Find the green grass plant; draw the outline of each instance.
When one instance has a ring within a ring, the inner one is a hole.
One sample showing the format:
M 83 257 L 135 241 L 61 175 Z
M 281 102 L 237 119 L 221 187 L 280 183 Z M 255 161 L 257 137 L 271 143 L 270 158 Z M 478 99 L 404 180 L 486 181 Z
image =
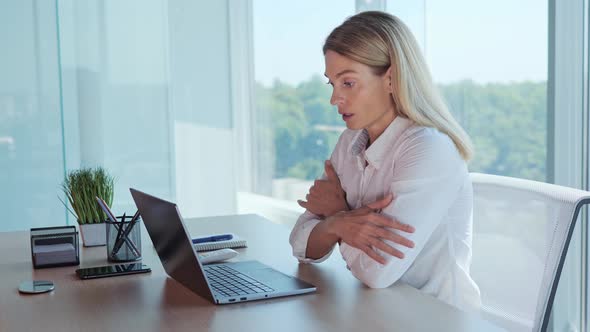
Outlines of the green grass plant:
M 110 208 L 112 206 L 114 191 L 114 178 L 102 167 L 96 168 L 84 168 L 69 172 L 62 184 L 62 188 L 72 209 L 67 209 L 76 217 L 78 224 L 102 223 L 108 218 L 96 201 L 96 197 L 102 198 Z

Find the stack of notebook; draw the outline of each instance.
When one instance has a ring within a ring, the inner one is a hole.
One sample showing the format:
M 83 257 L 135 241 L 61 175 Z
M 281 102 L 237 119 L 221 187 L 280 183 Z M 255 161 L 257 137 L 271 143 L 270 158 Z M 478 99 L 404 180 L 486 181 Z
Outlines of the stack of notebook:
M 59 226 L 55 227 L 30 228 L 31 250 L 31 257 L 34 268 L 71 265 L 79 265 L 79 259 L 78 234 L 74 226 Z
M 232 238 L 228 240 L 223 240 L 219 241 L 209 242 L 194 243 L 193 239 L 193 244 L 197 252 L 215 250 L 227 248 L 240 248 L 247 247 L 247 241 L 238 237 L 232 233 Z
M 76 262 L 76 254 L 75 247 L 70 243 L 57 243 L 59 244 L 45 245 L 37 245 L 33 247 L 33 255 L 35 255 L 37 265 L 49 265 L 58 264 L 66 262 Z

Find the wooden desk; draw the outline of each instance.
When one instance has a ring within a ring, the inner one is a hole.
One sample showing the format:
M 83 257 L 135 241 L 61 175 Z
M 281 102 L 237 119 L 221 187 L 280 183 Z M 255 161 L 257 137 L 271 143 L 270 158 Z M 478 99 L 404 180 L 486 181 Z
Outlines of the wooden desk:
M 186 220 L 192 235 L 233 232 L 248 240 L 249 248 L 240 250 L 239 260 L 256 259 L 317 286 L 318 292 L 314 294 L 228 305 L 215 305 L 193 293 L 173 280 L 167 277 L 144 228 L 142 232 L 143 262 L 152 267 L 152 273 L 82 281 L 77 278 L 74 272 L 77 266 L 34 270 L 30 260 L 29 232 L 0 233 L 0 331 L 282 331 L 499 331 L 500 329 L 476 316 L 467 314 L 405 285 L 396 285 L 386 289 L 376 290 L 367 288 L 352 276 L 337 253 L 324 263 L 317 265 L 300 265 L 292 256 L 288 241 L 289 229 L 255 215 L 243 215 L 193 219 Z M 27 279 L 53 280 L 57 286 L 53 292 L 39 295 L 20 295 L 17 289 L 20 282 Z M 81 266 L 86 267 L 107 264 L 105 246 L 81 249 Z

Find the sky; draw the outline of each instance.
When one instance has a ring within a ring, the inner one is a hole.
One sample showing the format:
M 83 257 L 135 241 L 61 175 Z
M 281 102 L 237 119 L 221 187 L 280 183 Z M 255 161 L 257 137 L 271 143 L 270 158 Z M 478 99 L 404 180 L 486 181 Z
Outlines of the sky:
M 501 83 L 527 81 L 545 81 L 547 77 L 548 0 L 387 0 L 386 10 L 402 19 L 410 28 L 419 42 L 425 55 L 436 83 L 449 83 L 469 79 L 479 83 Z M 314 74 L 324 75 L 324 61 L 321 49 L 325 38 L 331 30 L 355 12 L 355 0 L 297 0 L 291 1 L 253 0 L 255 76 L 257 81 L 269 86 L 275 79 L 294 84 L 306 80 Z

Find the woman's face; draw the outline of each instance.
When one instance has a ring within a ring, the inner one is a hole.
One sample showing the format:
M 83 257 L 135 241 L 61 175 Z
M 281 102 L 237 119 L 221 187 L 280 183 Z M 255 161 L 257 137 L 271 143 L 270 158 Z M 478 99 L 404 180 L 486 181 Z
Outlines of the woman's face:
M 391 97 L 390 76 L 390 70 L 381 76 L 374 74 L 370 67 L 350 59 L 328 49 L 325 55 L 325 64 L 326 70 L 325 75 L 334 89 L 330 100 L 331 104 L 337 106 L 338 110 L 349 129 L 367 129 L 371 138 L 372 143 L 385 129 L 395 117 L 393 102 Z

